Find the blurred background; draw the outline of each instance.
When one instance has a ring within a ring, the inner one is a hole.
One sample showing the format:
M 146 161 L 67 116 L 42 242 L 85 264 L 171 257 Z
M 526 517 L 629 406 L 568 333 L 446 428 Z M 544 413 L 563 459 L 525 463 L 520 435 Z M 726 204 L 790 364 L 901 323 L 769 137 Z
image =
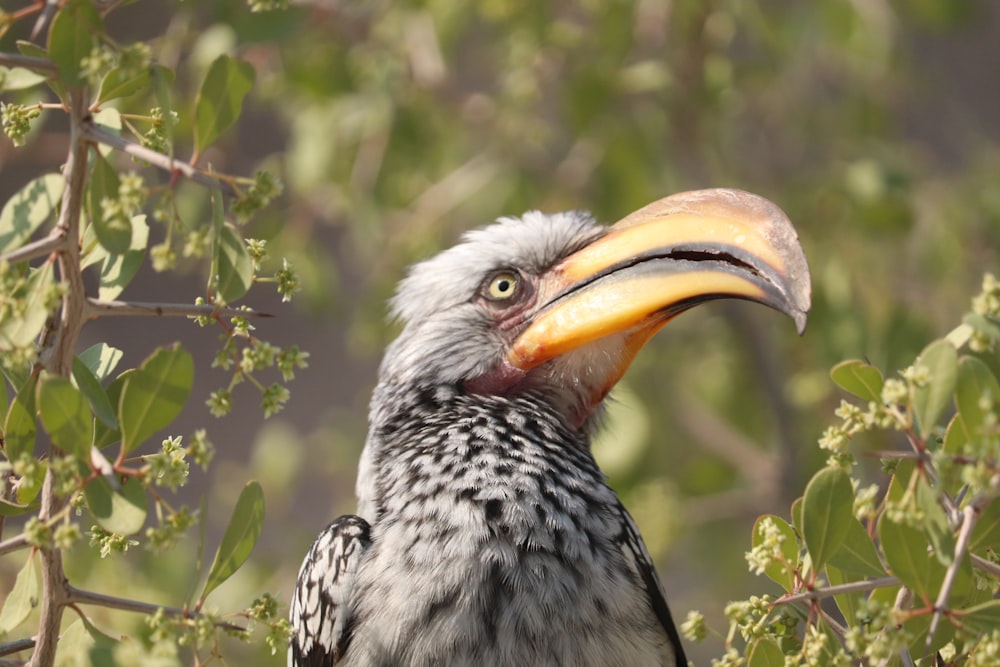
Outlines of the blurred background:
M 120 42 L 149 41 L 158 59 L 177 70 L 177 97 L 192 97 L 214 57 L 225 52 L 253 63 L 258 77 L 238 126 L 201 160 L 223 172 L 249 174 L 263 165 L 285 182 L 285 195 L 253 220 L 245 235 L 270 239 L 273 254 L 290 257 L 304 287 L 290 306 L 262 291 L 247 302 L 278 317 L 255 322 L 261 337 L 280 345 L 296 343 L 311 353 L 310 366 L 291 384 L 292 398 L 285 411 L 265 422 L 252 387 L 237 387 L 232 415 L 212 419 L 203 401 L 229 377 L 210 365 L 218 335 L 186 321 L 100 320 L 86 330 L 84 344 L 104 339 L 126 351 L 125 366 L 138 365 L 154 346 L 182 339 L 198 362 L 195 394 L 171 433 L 186 434 L 205 424 L 220 458 L 207 475 L 197 473 L 182 497 L 192 503 L 207 492 L 211 548 L 245 479 L 258 478 L 266 491 L 268 522 L 250 563 L 213 596 L 221 608 L 243 607 L 263 588 L 287 602 L 301 558 L 327 520 L 354 509 L 353 482 L 381 351 L 397 330 L 385 318 L 385 301 L 409 264 L 453 243 L 464 230 L 525 210 L 588 209 L 607 223 L 673 191 L 722 186 L 752 190 L 778 203 L 795 223 L 813 270 L 814 304 L 807 331 L 800 340 L 790 320 L 750 304 L 716 303 L 694 310 L 666 328 L 640 356 L 614 396 L 608 433 L 595 447 L 605 470 L 637 521 L 658 564 L 677 620 L 697 608 L 720 630 L 725 602 L 776 589 L 750 574 L 743 558 L 759 513 L 786 513 L 824 457 L 815 444 L 840 398 L 828 377 L 828 368 L 844 358 L 866 358 L 891 374 L 957 323 L 986 270 L 1000 270 L 1000 4 L 926 0 L 592 0 L 573 3 L 532 0 L 296 1 L 287 11 L 251 13 L 243 0 L 180 2 L 145 0 L 121 8 L 109 17 L 109 33 Z M 198 549 L 195 536 L 170 558 L 129 553 L 140 579 L 82 552 L 70 572 L 79 581 L 116 574 L 132 594 L 166 604 L 182 604 Z M 64 161 L 66 136 L 57 113 L 21 151 L 0 139 L 0 194 L 4 199 L 33 176 Z M 147 267 L 122 298 L 189 302 L 205 290 L 202 269 L 192 264 L 188 281 L 165 281 Z M 210 219 L 203 190 L 186 184 L 178 190 L 192 225 Z M 234 647 L 230 664 L 282 664 L 264 650 Z M 177 154 L 189 155 L 190 108 L 181 108 Z M 690 649 L 696 665 L 723 653 L 718 639 Z M 11 51 L 14 32 L 0 46 Z

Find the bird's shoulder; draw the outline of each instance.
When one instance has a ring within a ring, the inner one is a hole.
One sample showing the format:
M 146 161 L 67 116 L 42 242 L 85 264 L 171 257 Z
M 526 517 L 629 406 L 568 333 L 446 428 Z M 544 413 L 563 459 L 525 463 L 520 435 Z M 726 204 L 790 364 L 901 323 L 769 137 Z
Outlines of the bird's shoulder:
M 320 533 L 307 554 L 300 569 L 291 605 L 291 617 L 296 625 L 293 629 L 289 651 L 289 665 L 296 667 L 326 667 L 334 664 L 343 657 L 351 637 L 351 596 L 355 586 L 357 569 L 371 541 L 369 522 L 355 515 L 345 515 L 334 520 Z
M 675 654 L 676 665 L 687 665 L 679 634 L 668 606 L 663 588 L 645 544 L 633 519 L 623 505 L 619 504 L 622 520 L 622 532 L 620 538 L 620 544 L 627 561 L 641 582 L 647 593 L 652 610 L 667 636 Z

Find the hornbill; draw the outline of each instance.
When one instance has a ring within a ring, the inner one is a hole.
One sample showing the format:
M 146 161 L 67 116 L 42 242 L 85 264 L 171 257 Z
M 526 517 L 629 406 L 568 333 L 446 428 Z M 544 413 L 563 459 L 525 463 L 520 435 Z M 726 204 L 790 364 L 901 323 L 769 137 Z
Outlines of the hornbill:
M 459 244 L 413 267 L 392 300 L 392 311 L 404 328 L 385 353 L 370 408 L 369 429 L 357 480 L 358 514 L 338 517 L 320 534 L 303 561 L 291 605 L 292 635 L 288 661 L 293 667 L 343 665 L 686 665 L 686 659 L 658 577 L 633 520 L 605 480 L 589 449 L 605 397 L 646 341 L 674 316 L 706 300 L 731 297 L 759 302 L 790 315 L 802 332 L 810 302 L 810 280 L 805 258 L 789 220 L 773 203 L 745 191 L 717 189 L 684 193 L 661 199 L 604 228 L 580 211 L 549 215 L 533 212 L 467 233 Z

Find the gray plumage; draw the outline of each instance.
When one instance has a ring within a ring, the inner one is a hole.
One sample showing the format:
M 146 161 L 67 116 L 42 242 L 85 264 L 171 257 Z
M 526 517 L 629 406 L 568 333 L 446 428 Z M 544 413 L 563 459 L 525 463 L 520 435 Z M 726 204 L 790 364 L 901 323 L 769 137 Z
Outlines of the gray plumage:
M 657 576 L 633 522 L 593 460 L 589 444 L 601 411 L 588 403 L 595 388 L 587 381 L 618 362 L 618 341 L 596 341 L 534 369 L 511 390 L 493 377 L 518 329 L 498 326 L 505 316 L 483 295 L 484 286 L 497 272 L 516 271 L 526 290 L 555 263 L 607 233 L 584 214 L 530 214 L 466 234 L 460 244 L 413 268 L 393 299 L 393 312 L 405 326 L 385 355 L 371 405 L 369 434 L 361 462 L 357 486 L 359 516 L 340 517 L 321 534 L 304 561 L 290 610 L 295 629 L 288 659 L 292 666 L 359 665 L 662 665 L 687 664 Z

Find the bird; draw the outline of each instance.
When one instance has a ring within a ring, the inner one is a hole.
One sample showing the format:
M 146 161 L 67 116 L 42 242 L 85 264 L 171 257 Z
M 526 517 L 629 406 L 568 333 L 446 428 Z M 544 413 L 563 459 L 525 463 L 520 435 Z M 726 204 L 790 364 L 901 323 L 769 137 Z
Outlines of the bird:
M 724 297 L 756 301 L 791 316 L 801 335 L 810 305 L 810 273 L 795 230 L 786 215 L 769 200 L 739 189 L 710 189 L 675 194 L 649 204 L 608 227 L 581 211 L 547 214 L 534 211 L 467 232 L 456 245 L 410 268 L 391 301 L 391 312 L 402 328 L 384 354 L 369 409 L 369 431 L 357 470 L 357 514 L 338 517 L 321 532 L 303 560 L 290 605 L 289 667 L 424 665 L 687 665 L 687 659 L 658 575 L 633 519 L 608 484 L 589 449 L 607 396 L 644 344 L 667 322 L 697 304 Z

